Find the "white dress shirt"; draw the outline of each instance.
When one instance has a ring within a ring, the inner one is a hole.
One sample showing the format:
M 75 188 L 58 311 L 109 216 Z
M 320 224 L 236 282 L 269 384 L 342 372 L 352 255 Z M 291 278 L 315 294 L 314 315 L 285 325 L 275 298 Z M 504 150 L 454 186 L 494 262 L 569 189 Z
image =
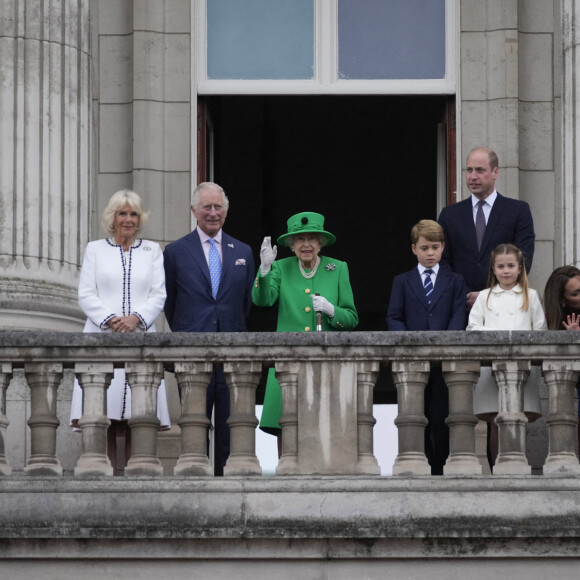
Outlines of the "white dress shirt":
M 438 263 L 430 269 L 434 272 L 430 276 L 433 286 L 434 288 L 436 281 L 437 276 L 439 269 L 439 263 Z M 425 282 L 426 276 L 425 272 L 428 268 L 419 263 L 418 266 L 417 265 L 420 274 L 423 286 L 425 285 Z
M 484 201 L 482 207 L 484 214 L 486 225 L 488 224 L 489 218 L 490 213 L 497 198 L 497 192 L 494 188 L 494 190 Z M 476 196 L 472 194 L 471 196 L 472 206 L 472 211 L 474 223 L 476 223 L 476 218 L 479 200 Z
M 209 253 L 210 245 L 208 241 L 211 236 L 209 236 L 197 226 L 197 230 L 207 263 L 209 268 Z M 214 238 L 215 246 L 218 251 L 221 261 L 223 265 L 222 239 L 222 230 L 220 229 Z

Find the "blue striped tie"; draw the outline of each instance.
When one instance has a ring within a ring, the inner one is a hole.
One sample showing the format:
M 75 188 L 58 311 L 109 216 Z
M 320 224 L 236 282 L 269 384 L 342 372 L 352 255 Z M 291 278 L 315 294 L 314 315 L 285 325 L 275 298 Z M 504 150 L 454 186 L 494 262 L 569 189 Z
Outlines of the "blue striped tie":
M 210 243 L 209 256 L 209 267 L 213 298 L 216 299 L 218 291 L 220 281 L 221 273 L 221 262 L 220 258 L 219 253 L 215 245 L 215 241 L 213 238 L 209 238 L 208 242 Z
M 433 291 L 433 284 L 430 275 L 434 273 L 433 269 L 428 269 L 424 271 L 425 276 L 424 285 L 425 294 L 427 299 L 428 304 L 432 303 L 431 302 L 431 295 Z

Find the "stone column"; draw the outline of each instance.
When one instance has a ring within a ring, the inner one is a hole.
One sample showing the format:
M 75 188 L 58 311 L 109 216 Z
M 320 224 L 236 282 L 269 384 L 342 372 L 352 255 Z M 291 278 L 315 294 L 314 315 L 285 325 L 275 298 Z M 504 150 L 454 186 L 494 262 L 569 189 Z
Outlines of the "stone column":
M 255 412 L 256 400 L 256 390 L 261 377 L 262 364 L 255 362 L 224 363 L 224 371 L 230 394 L 230 416 L 227 422 L 230 428 L 231 451 L 224 470 L 224 475 L 262 475 L 262 469 L 255 452 L 255 433 L 258 422 Z
M 290 475 L 299 473 L 298 464 L 298 435 L 297 396 L 298 375 L 300 370 L 301 364 L 297 362 L 283 362 L 281 363 L 276 363 L 276 376 L 280 385 L 282 393 L 282 415 L 279 421 L 282 428 L 282 454 L 276 470 L 277 475 Z
M 81 331 L 84 318 L 77 304 L 78 269 L 89 235 L 89 194 L 94 190 L 90 172 L 91 108 L 89 29 L 89 0 L 62 0 L 58 2 L 41 2 L 30 0 L 1 0 L 0 5 L 0 140 L 0 199 L 2 206 L 2 225 L 0 235 L 0 327 L 68 331 Z
M 474 388 L 480 373 L 480 363 L 476 361 L 443 361 L 442 365 L 443 375 L 449 391 L 449 416 L 446 422 L 449 426 L 450 442 L 450 455 L 444 467 L 444 475 L 461 475 L 482 474 L 482 467 L 475 452 L 475 428 L 478 422 L 473 412 L 473 398 Z
M 580 44 L 578 38 L 578 32 L 580 28 L 580 13 L 576 0 L 561 0 L 560 4 L 562 28 L 562 69 L 561 73 L 562 83 L 562 172 L 560 212 L 562 223 L 562 240 L 556 240 L 563 244 L 563 254 L 560 264 L 573 264 L 577 266 L 580 262 L 580 238 L 577 234 L 578 225 L 580 221 L 580 208 L 578 204 L 580 197 L 580 129 L 580 93 L 577 88 L 580 81 L 580 73 L 578 69 L 578 63 L 580 59 Z
M 461 147 L 460 160 L 464 164 L 469 153 L 474 147 L 485 145 L 495 150 L 499 157 L 501 169 L 497 183 L 498 191 L 505 192 L 511 197 L 517 198 L 519 194 L 520 138 L 520 111 L 524 111 L 526 103 L 520 103 L 519 87 L 522 82 L 519 77 L 519 63 L 520 37 L 518 29 L 519 3 L 511 1 L 508 8 L 506 0 L 491 0 L 487 2 L 461 2 L 460 73 L 461 87 L 460 126 L 457 137 Z M 458 186 L 465 181 L 458 178 Z
M 174 469 L 174 475 L 193 476 L 208 476 L 213 475 L 213 470 L 207 455 L 207 433 L 210 423 L 206 413 L 207 388 L 213 371 L 213 364 L 209 362 L 195 362 L 191 363 L 175 363 L 175 376 L 181 395 L 181 416 L 178 422 L 181 429 L 181 454 Z
M 557 360 L 553 361 L 545 360 L 542 367 L 543 375 L 547 385 L 549 394 L 547 423 L 549 438 L 549 452 L 543 468 L 544 475 L 555 474 L 580 474 L 580 465 L 575 451 L 576 446 L 578 418 L 575 403 L 575 391 L 580 373 L 580 362 L 569 360 Z
M 410 361 L 400 362 L 394 361 L 392 365 L 392 374 L 397 389 L 398 399 L 398 415 L 394 422 L 398 428 L 399 444 L 399 451 L 393 467 L 393 475 L 431 475 L 431 470 L 425 454 L 424 445 L 424 432 L 428 421 L 424 413 L 424 391 L 429 377 L 430 365 L 428 361 Z
M 157 393 L 160 383 L 163 378 L 163 363 L 130 362 L 125 365 L 126 377 L 131 390 L 131 417 L 128 422 L 131 429 L 131 456 L 125 469 L 126 475 L 144 475 L 155 476 L 163 474 L 163 467 L 157 455 L 157 439 L 160 422 L 157 416 Z
M 498 456 L 493 470 L 494 474 L 526 475 L 532 473 L 526 457 L 526 425 L 528 421 L 523 411 L 524 387 L 531 368 L 530 361 L 493 361 L 492 366 L 493 375 L 499 390 L 499 411 L 495 420 L 499 430 L 499 437 Z
M 357 427 L 358 449 L 358 471 L 362 474 L 380 474 L 380 468 L 373 451 L 373 428 L 376 423 L 376 420 L 373 415 L 373 391 L 377 378 L 379 370 L 379 362 L 363 362 L 357 364 L 356 368 L 357 372 Z
M 6 431 L 9 424 L 9 421 L 6 415 L 6 390 L 12 377 L 12 363 L 0 363 L 0 475 L 11 475 L 12 469 L 6 458 Z
M 113 476 L 113 468 L 107 454 L 107 430 L 110 424 L 107 414 L 107 391 L 113 377 L 113 363 L 75 363 L 75 374 L 83 391 L 83 413 L 79 421 L 79 426 L 82 430 L 82 452 L 74 471 L 75 476 L 96 475 Z
M 63 373 L 63 365 L 59 363 L 25 363 L 25 377 L 31 391 L 31 415 L 28 421 L 31 431 L 31 454 L 24 469 L 25 473 L 31 475 L 46 476 L 63 475 L 62 467 L 56 455 L 56 430 L 60 423 L 57 417 L 57 389 L 62 379 Z

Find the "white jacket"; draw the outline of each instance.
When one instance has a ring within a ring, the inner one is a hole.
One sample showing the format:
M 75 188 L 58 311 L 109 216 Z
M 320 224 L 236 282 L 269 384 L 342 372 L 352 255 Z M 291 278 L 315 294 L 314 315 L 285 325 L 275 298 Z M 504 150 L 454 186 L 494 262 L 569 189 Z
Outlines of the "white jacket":
M 137 240 L 127 253 L 121 247 L 106 239 L 89 242 L 86 248 L 81 271 L 78 294 L 79 305 L 88 318 L 83 332 L 106 332 L 112 329 L 105 323 L 113 316 L 127 316 L 133 313 L 139 316 L 142 324 L 135 330 L 142 332 L 155 332 L 154 322 L 163 309 L 166 296 L 163 256 L 160 246 L 154 242 L 146 240 Z
M 480 292 L 470 312 L 467 330 L 547 330 L 547 325 L 544 313 L 538 293 L 534 289 L 529 289 L 529 307 L 527 311 L 522 311 L 523 299 L 523 290 L 518 283 L 512 290 L 504 290 L 498 285 Z M 488 304 L 487 298 L 491 291 Z

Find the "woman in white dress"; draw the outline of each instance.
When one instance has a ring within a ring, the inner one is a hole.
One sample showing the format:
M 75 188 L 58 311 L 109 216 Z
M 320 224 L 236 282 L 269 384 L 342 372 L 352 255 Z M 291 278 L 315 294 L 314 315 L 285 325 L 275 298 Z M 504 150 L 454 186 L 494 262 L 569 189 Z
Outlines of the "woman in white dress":
M 88 243 L 84 256 L 78 289 L 79 305 L 87 317 L 84 332 L 155 332 L 155 320 L 162 311 L 166 297 L 163 256 L 160 246 L 154 242 L 139 238 L 139 234 L 148 221 L 149 213 L 144 213 L 140 196 L 130 190 L 120 190 L 113 195 L 103 213 L 101 224 L 109 237 Z M 113 379 L 107 391 L 107 413 L 111 423 L 108 436 L 108 453 L 116 473 L 122 472 L 130 454 L 130 430 L 126 422 L 131 416 L 131 390 L 125 378 L 124 369 L 115 369 Z M 158 416 L 160 420 L 160 431 L 171 428 L 164 380 L 158 388 Z M 75 379 L 71 411 L 71 425 L 78 430 L 78 421 L 82 415 L 82 389 Z M 117 442 L 125 434 L 125 445 L 117 446 Z

